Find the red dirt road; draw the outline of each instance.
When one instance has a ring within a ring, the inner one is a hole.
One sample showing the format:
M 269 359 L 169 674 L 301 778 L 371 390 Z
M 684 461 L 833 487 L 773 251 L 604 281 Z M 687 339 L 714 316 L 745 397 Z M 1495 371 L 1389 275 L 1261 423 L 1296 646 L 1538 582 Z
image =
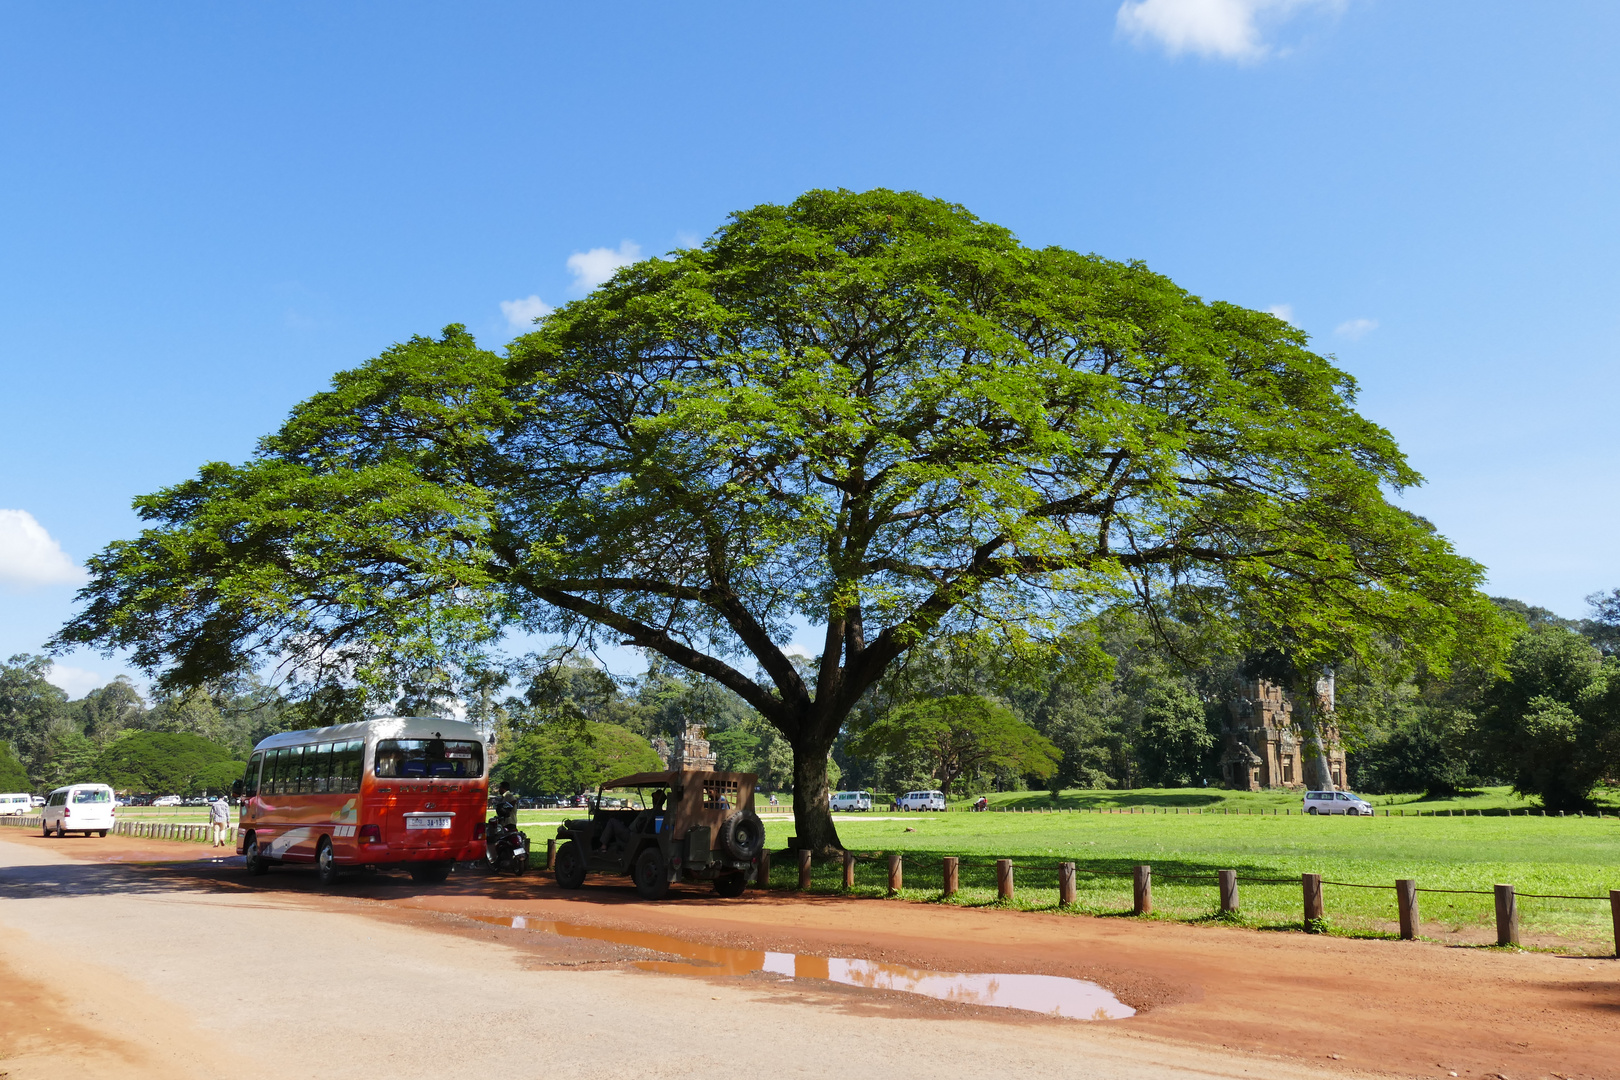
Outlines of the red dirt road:
M 1319 1067 L 1410 1076 L 1620 1077 L 1620 961 L 1452 947 L 1423 942 L 1366 941 L 1119 919 L 1072 917 L 879 901 L 774 895 L 726 901 L 700 890 L 677 890 L 665 903 L 645 904 L 621 881 L 593 881 L 578 893 L 563 893 L 542 873 L 520 879 L 459 873 L 441 887 L 414 886 L 402 875 L 356 875 L 328 893 L 317 889 L 312 870 L 288 867 L 252 880 L 234 863 L 207 864 L 207 847 L 109 836 L 81 844 L 5 833 L 4 838 L 92 861 L 145 862 L 141 872 L 191 887 L 262 891 L 303 903 L 487 937 L 491 927 L 457 916 L 517 916 L 671 935 L 706 944 L 877 960 L 942 971 L 1027 972 L 1096 980 L 1140 1012 L 1110 1027 L 1194 1047 L 1290 1058 Z M 1012 1024 L 1064 1023 L 983 1008 Z M 917 1005 L 918 1010 L 942 1016 L 937 1006 Z

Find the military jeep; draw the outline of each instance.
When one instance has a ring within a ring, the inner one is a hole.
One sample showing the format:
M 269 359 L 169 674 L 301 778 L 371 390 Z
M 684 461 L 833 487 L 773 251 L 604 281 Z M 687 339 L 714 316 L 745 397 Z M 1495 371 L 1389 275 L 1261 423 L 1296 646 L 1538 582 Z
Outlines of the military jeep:
M 735 898 L 755 879 L 765 839 L 763 824 L 754 810 L 755 774 L 696 771 L 631 774 L 603 783 L 592 801 L 590 817 L 565 821 L 559 828 L 555 872 L 559 887 L 580 889 L 588 873 L 629 874 L 639 894 L 650 901 L 665 897 L 673 881 L 711 881 L 718 895 Z

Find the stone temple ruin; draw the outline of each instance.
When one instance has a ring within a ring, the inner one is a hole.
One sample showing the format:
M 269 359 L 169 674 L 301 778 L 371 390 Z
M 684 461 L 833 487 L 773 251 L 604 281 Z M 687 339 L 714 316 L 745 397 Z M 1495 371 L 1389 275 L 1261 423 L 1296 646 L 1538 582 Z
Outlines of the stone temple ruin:
M 1223 753 L 1220 759 L 1223 779 L 1227 788 L 1256 791 L 1271 788 L 1305 788 L 1303 743 L 1294 719 L 1295 702 L 1281 687 L 1262 679 L 1238 679 L 1235 696 L 1229 701 L 1227 722 L 1223 727 Z M 1317 712 L 1328 772 L 1335 788 L 1346 788 L 1348 775 L 1345 755 L 1334 718 L 1334 676 L 1330 669 L 1315 685 Z
M 673 771 L 715 771 L 717 756 L 711 751 L 704 726 L 695 722 L 689 722 L 682 733 L 675 737 L 673 744 L 661 737 L 653 740 L 653 748 L 663 761 L 666 769 Z

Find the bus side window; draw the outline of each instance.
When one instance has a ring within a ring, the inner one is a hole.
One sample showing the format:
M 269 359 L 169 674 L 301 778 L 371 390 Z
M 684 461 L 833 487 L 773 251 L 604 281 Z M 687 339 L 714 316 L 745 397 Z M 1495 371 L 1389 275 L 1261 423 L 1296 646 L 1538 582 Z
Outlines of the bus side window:
M 314 755 L 311 771 L 314 792 L 323 793 L 337 789 L 332 787 L 329 782 L 333 772 L 332 767 L 332 753 L 333 743 L 323 743 L 313 749 Z
M 345 759 L 344 771 L 345 793 L 358 793 L 360 789 L 360 782 L 362 773 L 364 741 L 356 740 L 348 743 Z
M 261 793 L 265 795 L 275 795 L 279 793 L 278 779 L 279 775 L 279 764 L 282 751 L 278 749 L 266 751 L 261 781 Z
M 262 753 L 255 753 L 251 757 L 247 767 L 244 783 L 243 793 L 244 797 L 253 797 L 258 795 L 260 771 L 264 756 Z
M 283 792 L 287 794 L 298 794 L 303 791 L 305 747 L 300 746 L 286 748 L 284 752 L 287 756 L 283 764 Z

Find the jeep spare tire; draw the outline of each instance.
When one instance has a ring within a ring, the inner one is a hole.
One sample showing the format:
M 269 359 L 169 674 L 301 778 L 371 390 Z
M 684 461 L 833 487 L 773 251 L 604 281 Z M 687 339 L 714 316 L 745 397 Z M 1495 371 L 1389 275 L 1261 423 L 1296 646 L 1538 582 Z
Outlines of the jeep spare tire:
M 742 810 L 727 819 L 721 826 L 719 837 L 721 846 L 736 860 L 747 862 L 753 860 L 764 848 L 765 832 L 761 819 L 751 810 Z

